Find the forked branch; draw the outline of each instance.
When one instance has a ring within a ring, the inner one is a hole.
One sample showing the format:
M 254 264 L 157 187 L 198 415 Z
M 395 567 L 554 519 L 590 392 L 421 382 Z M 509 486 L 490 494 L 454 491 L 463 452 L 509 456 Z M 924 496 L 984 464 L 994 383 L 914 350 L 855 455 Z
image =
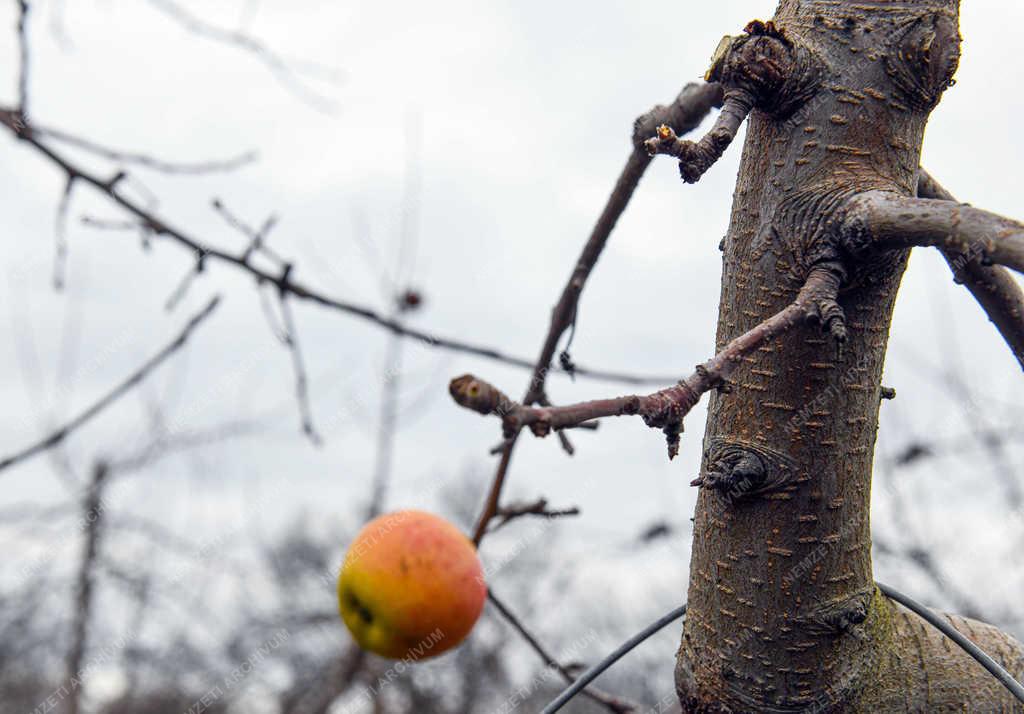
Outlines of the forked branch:
M 669 123 L 686 130 L 696 127 L 712 108 L 722 101 L 722 89 L 719 84 L 688 84 L 671 104 L 656 106 L 636 119 L 633 130 L 633 149 L 580 255 L 555 307 L 552 311 L 550 324 L 523 399 L 523 404 L 545 403 L 545 385 L 559 341 L 564 333 L 574 322 L 582 291 L 618 220 L 624 211 L 651 160 L 644 146 L 644 137 L 648 136 L 661 124 Z M 485 503 L 474 530 L 473 542 L 478 546 L 486 533 L 490 522 L 498 513 L 501 496 L 517 437 L 513 435 L 499 448 L 500 458 Z
M 509 609 L 507 605 L 494 594 L 493 590 L 488 589 L 488 599 L 503 617 L 523 638 L 532 649 L 541 657 L 546 667 L 557 672 L 566 682 L 571 684 L 576 680 L 576 676 L 570 668 L 560 663 L 539 641 L 526 627 L 522 621 Z M 621 698 L 591 686 L 583 690 L 582 694 L 597 702 L 615 714 L 626 714 L 637 710 L 636 705 Z
M 100 413 L 141 382 L 165 361 L 184 346 L 198 326 L 213 313 L 220 301 L 219 296 L 213 298 L 201 311 L 191 318 L 177 337 L 110 391 L 83 411 L 40 440 L 25 448 L 0 460 L 0 472 L 61 443 L 69 436 Z
M 302 283 L 293 277 L 266 270 L 251 260 L 252 251 L 248 249 L 240 253 L 219 249 L 183 229 L 176 228 L 153 211 L 118 190 L 118 185 L 125 175 L 122 171 L 109 178 L 104 178 L 71 160 L 43 141 L 18 110 L 0 106 L 0 123 L 65 173 L 68 180 L 81 182 L 94 188 L 123 210 L 146 231 L 154 236 L 168 240 L 202 258 L 205 264 L 220 263 L 248 273 L 260 284 L 271 285 L 295 298 L 366 320 L 394 334 L 417 341 L 426 346 L 460 352 L 520 367 L 535 368 L 533 360 L 508 354 L 490 347 L 439 336 L 406 326 L 403 322 L 382 315 L 368 306 L 335 298 Z M 574 370 L 576 375 L 634 384 L 663 383 L 667 379 L 653 376 L 640 376 L 576 366 Z M 562 370 L 548 368 L 545 372 Z
M 660 125 L 670 121 L 682 131 L 688 131 L 698 126 L 711 109 L 722 102 L 722 88 L 716 84 L 687 84 L 672 104 L 656 106 L 634 122 L 633 141 L 634 147 L 579 257 L 554 309 L 545 339 L 522 403 L 531 405 L 540 401 L 544 394 L 546 378 L 561 337 L 573 322 L 582 291 L 615 226 L 625 209 L 651 160 L 644 147 L 644 138 Z
M 706 391 L 723 386 L 741 360 L 761 346 L 798 325 L 807 322 L 818 323 L 840 343 L 846 338 L 845 317 L 836 299 L 843 276 L 842 269 L 832 263 L 814 267 L 793 303 L 747 332 L 735 338 L 719 353 L 696 369 L 691 376 L 671 387 L 646 395 L 631 395 L 561 406 L 535 407 L 516 403 L 488 382 L 468 374 L 451 380 L 449 390 L 454 400 L 463 407 L 485 414 L 495 414 L 501 417 L 506 438 L 510 438 L 527 426 L 537 437 L 599 418 L 626 415 L 640 415 L 648 426 L 661 429 L 667 436 L 669 459 L 677 455 L 683 419 Z

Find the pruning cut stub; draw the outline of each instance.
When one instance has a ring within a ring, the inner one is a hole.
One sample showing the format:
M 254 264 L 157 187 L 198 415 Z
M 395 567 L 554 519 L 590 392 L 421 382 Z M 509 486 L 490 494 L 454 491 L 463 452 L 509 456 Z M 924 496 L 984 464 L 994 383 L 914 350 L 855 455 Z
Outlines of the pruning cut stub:
M 704 76 L 705 81 L 709 82 L 716 81 L 714 78 L 719 75 L 723 63 L 734 38 L 730 34 L 722 37 L 712 56 L 711 63 L 707 71 Z

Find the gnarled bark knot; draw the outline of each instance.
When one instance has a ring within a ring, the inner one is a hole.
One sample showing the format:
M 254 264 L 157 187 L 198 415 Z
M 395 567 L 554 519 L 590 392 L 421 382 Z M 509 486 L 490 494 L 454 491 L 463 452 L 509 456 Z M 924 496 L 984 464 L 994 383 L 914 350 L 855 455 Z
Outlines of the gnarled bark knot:
M 747 25 L 743 36 L 723 38 L 712 60 L 712 64 L 705 77 L 708 82 L 720 82 L 725 89 L 723 108 L 712 129 L 697 142 L 680 139 L 670 125 L 662 125 L 645 144 L 650 154 L 666 154 L 678 158 L 681 177 L 688 183 L 695 183 L 722 155 L 734 139 L 739 127 L 752 109 L 756 108 L 774 116 L 783 118 L 814 94 L 819 85 L 824 65 L 804 43 L 793 41 L 772 22 L 755 21 Z

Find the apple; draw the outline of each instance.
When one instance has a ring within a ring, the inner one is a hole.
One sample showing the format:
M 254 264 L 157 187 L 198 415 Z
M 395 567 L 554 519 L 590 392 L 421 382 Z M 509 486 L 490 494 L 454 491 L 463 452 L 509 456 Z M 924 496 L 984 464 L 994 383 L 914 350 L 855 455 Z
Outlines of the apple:
M 348 549 L 338 580 L 339 611 L 346 626 L 361 647 L 388 658 L 418 660 L 435 656 L 456 646 L 469 634 L 482 611 L 487 591 L 482 567 L 474 545 L 457 527 L 441 517 L 418 510 L 403 510 L 380 516 L 364 526 Z

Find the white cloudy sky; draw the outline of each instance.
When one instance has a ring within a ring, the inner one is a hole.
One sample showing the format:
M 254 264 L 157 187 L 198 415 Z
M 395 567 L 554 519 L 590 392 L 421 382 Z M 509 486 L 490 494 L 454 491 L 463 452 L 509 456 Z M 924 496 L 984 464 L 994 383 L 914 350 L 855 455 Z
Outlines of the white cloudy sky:
M 300 2 L 186 2 L 211 24 L 243 28 L 283 54 L 338 69 L 343 82 L 306 81 L 337 107 L 328 114 L 297 97 L 252 55 L 192 35 L 145 0 L 69 0 L 41 3 L 32 17 L 32 114 L 35 120 L 109 145 L 178 160 L 219 159 L 257 148 L 260 160 L 234 173 L 191 178 L 134 172 L 133 195 L 154 194 L 165 219 L 223 247 L 242 245 L 209 206 L 215 195 L 252 224 L 279 213 L 270 245 L 296 262 L 296 275 L 332 295 L 385 310 L 378 271 L 395 267 L 404 208 L 410 205 L 417 249 L 406 273 L 428 298 L 416 326 L 532 357 L 537 352 L 553 302 L 626 156 L 632 118 L 700 77 L 719 38 L 774 10 L 770 0 L 675 4 L 672 15 L 634 2 Z M 359 319 L 299 303 L 295 313 L 309 369 L 315 421 L 328 425 L 324 448 L 315 449 L 298 433 L 289 356 L 272 338 L 252 282 L 228 267 L 212 266 L 173 314 L 162 305 L 190 264 L 182 249 L 159 243 L 144 252 L 135 236 L 82 227 L 81 215 L 118 218 L 118 211 L 85 188 L 76 189 L 70 211 L 67 289 L 51 289 L 55 212 L 63 176 L 5 133 L 0 139 L 0 394 L 0 455 L 15 450 L 96 398 L 170 338 L 213 293 L 224 295 L 224 305 L 181 355 L 140 390 L 69 441 L 66 452 L 81 474 L 96 457 L 120 454 L 145 442 L 147 403 L 163 404 L 169 421 L 194 429 L 235 418 L 260 418 L 268 425 L 260 436 L 162 462 L 116 485 L 111 502 L 185 535 L 206 534 L 246 520 L 260 493 L 283 493 L 257 520 L 267 531 L 304 513 L 313 521 L 350 522 L 368 492 L 385 334 Z M 579 598 L 609 584 L 621 595 L 623 635 L 685 594 L 688 537 L 704 412 L 689 417 L 680 458 L 668 464 L 660 437 L 631 420 L 577 436 L 578 455 L 569 460 L 553 441 L 525 440 L 515 457 L 509 494 L 581 506 L 583 517 L 562 525 L 552 563 L 573 562 Z M 712 350 L 720 263 L 717 245 L 726 228 L 739 153 L 738 145 L 695 186 L 684 186 L 672 161 L 655 161 L 587 287 L 573 350 L 579 363 L 638 373 L 685 374 Z M 951 369 L 988 408 L 989 427 L 1006 429 L 1020 423 L 1024 378 L 1006 347 L 936 254 L 915 254 L 900 296 L 885 379 L 900 395 L 883 406 L 880 446 L 892 453 L 914 437 L 945 441 L 970 432 L 961 402 L 940 384 Z M 922 163 L 962 200 L 1022 218 L 1012 166 L 1022 157 L 1020 63 L 1005 28 L 1024 25 L 1024 4 L 965 2 L 961 69 L 929 125 Z M 518 394 L 527 380 L 524 372 L 460 355 L 414 348 L 406 358 L 401 432 L 390 507 L 437 506 L 443 485 L 457 482 L 481 499 L 492 467 L 487 451 L 498 439 L 497 424 L 453 407 L 444 389 L 449 377 L 471 370 Z M 951 577 L 965 587 L 986 583 L 977 599 L 1003 607 L 1019 589 L 1021 568 L 999 523 L 1011 523 L 1019 546 L 1022 518 L 1010 513 L 988 463 L 977 450 L 900 473 L 915 524 L 948 554 Z M 69 496 L 44 457 L 3 474 L 2 507 Z M 15 97 L 14 3 L 0 4 L 0 102 L 10 105 Z M 621 558 L 619 546 L 656 518 L 679 525 L 681 536 L 646 553 Z M 560 402 L 619 392 L 617 385 L 554 378 L 549 393 Z M 920 578 L 880 559 L 879 576 L 942 602 Z M 893 539 L 890 499 L 880 495 L 874 525 Z M 572 630 L 563 612 L 536 618 L 541 630 Z M 1019 447 L 1006 457 L 1009 471 L 1024 469 Z M 358 235 L 368 236 L 376 258 L 361 250 Z M 660 643 L 669 659 L 675 633 Z M 75 154 L 104 172 L 110 166 Z

